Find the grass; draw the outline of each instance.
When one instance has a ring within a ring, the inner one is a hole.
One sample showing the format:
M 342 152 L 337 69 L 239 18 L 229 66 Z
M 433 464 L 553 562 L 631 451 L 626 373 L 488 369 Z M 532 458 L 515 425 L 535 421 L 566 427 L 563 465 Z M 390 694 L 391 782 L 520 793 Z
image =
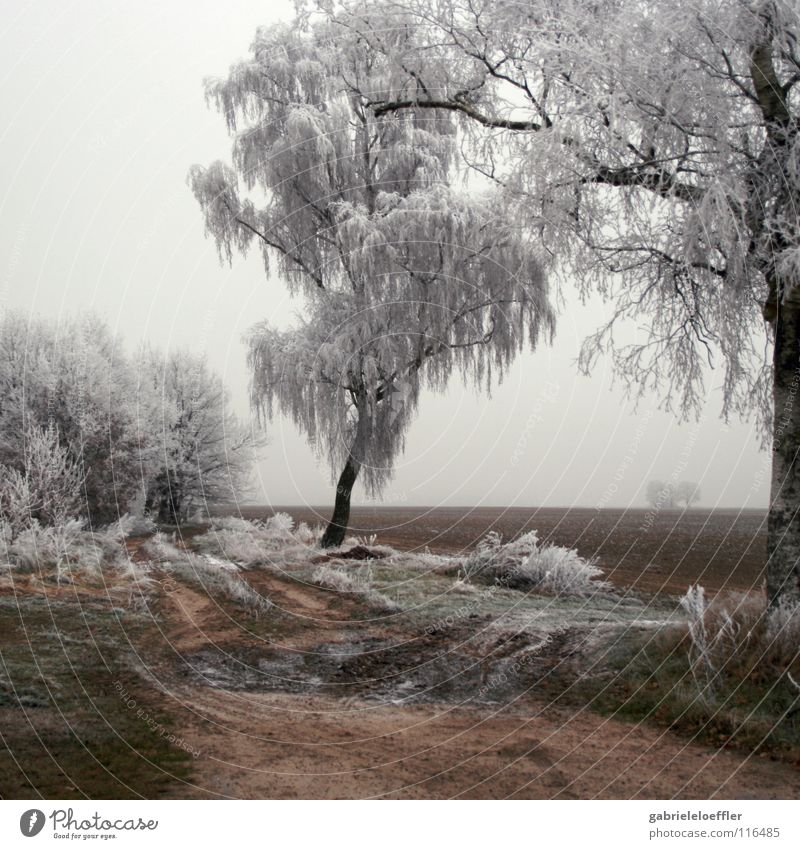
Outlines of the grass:
M 800 681 L 800 608 L 766 611 L 763 602 L 746 598 L 735 598 L 726 606 L 696 606 L 687 625 L 666 627 L 650 634 L 636 634 L 610 645 L 594 667 L 602 673 L 584 676 L 572 689 L 571 696 L 603 712 L 634 720 L 654 722 L 709 744 L 765 753 L 800 764 L 800 690 L 793 682 Z
M 165 793 L 175 780 L 189 776 L 191 753 L 169 741 L 172 720 L 162 707 L 157 694 L 132 671 L 132 643 L 143 637 L 150 617 L 111 608 L 107 603 L 61 601 L 41 596 L 0 597 L 0 720 L 4 740 L 0 752 L 0 797 L 6 799 L 38 797 L 76 799 L 157 798 Z M 120 696 L 120 687 L 136 698 L 136 709 L 131 709 Z
M 541 696 L 636 721 L 651 721 L 717 747 L 724 745 L 800 762 L 800 687 L 800 608 L 784 607 L 769 613 L 751 597 L 732 597 L 709 606 L 701 589 L 689 592 L 676 619 L 677 602 L 610 594 L 591 561 L 577 560 L 569 550 L 541 548 L 532 534 L 504 545 L 493 539 L 464 563 L 463 559 L 380 550 L 381 558 L 365 563 L 321 559 L 309 528 L 294 529 L 284 516 L 273 521 L 257 524 L 225 519 L 192 535 L 190 551 L 159 533 L 141 547 L 155 565 L 130 561 L 113 535 L 77 537 L 57 591 L 46 569 L 48 558 L 31 558 L 30 569 L 13 569 L 30 592 L 0 596 L 0 715 L 4 748 L 0 748 L 0 797 L 95 798 L 157 797 L 190 772 L 192 755 L 168 739 L 173 720 L 163 708 L 163 697 L 134 673 L 135 645 L 153 646 L 152 612 L 161 610 L 154 576 L 162 570 L 218 600 L 246 634 L 256 635 L 300 628 L 295 618 L 284 614 L 248 583 L 270 587 L 273 576 L 321 586 L 362 601 L 350 615 L 359 619 L 373 611 L 402 611 L 402 623 L 414 633 L 459 641 L 470 634 L 477 651 L 523 634 L 533 644 L 543 635 L 586 635 L 588 650 L 575 652 L 576 663 L 564 663 L 565 651 L 557 638 L 551 645 L 552 658 L 542 657 L 542 670 L 551 668 L 536 685 Z M 136 711 L 125 705 L 130 696 L 136 700 Z
M 400 605 L 373 587 L 374 576 L 371 565 L 351 566 L 347 571 L 327 565 L 323 565 L 316 568 L 311 577 L 312 583 L 338 593 L 355 597 L 367 604 L 373 610 L 387 613 L 400 611 Z

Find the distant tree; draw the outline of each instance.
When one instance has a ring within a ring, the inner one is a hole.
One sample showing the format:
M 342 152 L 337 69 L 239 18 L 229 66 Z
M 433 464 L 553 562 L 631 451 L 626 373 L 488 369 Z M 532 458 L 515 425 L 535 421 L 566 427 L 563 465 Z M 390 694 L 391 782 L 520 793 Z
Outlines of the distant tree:
M 249 336 L 254 404 L 268 417 L 275 407 L 291 416 L 338 476 L 333 515 L 322 539 L 323 547 L 342 544 L 349 519 L 351 492 L 360 474 L 372 495 L 388 482 L 424 384 L 440 390 L 455 371 L 466 381 L 489 386 L 494 375 L 501 375 L 524 345 L 534 345 L 553 322 L 536 247 L 495 195 L 475 188 L 460 193 L 447 186 L 458 140 L 449 115 L 387 114 L 377 119 L 368 109 L 369 96 L 355 91 L 352 84 L 371 80 L 373 56 L 359 44 L 342 52 L 325 26 L 310 30 L 284 26 L 258 31 L 249 60 L 233 67 L 227 79 L 210 83 L 207 96 L 220 108 L 234 137 L 233 168 L 220 164 L 191 170 L 192 188 L 205 214 L 206 226 L 226 260 L 259 242 L 266 262 L 278 259 L 277 269 L 292 291 L 304 294 L 307 306 L 298 328 L 282 332 L 261 323 Z M 268 199 L 261 209 L 239 192 L 239 180 L 247 190 L 260 189 Z
M 241 423 L 230 408 L 228 394 L 220 377 L 209 369 L 204 357 L 183 351 L 171 352 L 165 356 L 153 350 L 144 350 L 141 355 L 140 394 L 147 419 L 153 422 L 157 450 L 146 485 L 146 509 L 161 523 L 182 524 L 195 512 L 216 504 L 233 502 L 247 489 L 258 446 L 264 441 Z
M 675 500 L 678 505 L 682 505 L 687 509 L 700 500 L 701 496 L 700 488 L 697 483 L 688 481 L 681 481 L 675 489 Z
M 648 483 L 645 496 L 648 503 L 654 509 L 672 509 L 675 505 L 675 490 L 673 485 L 660 480 L 653 480 Z
M 704 372 L 712 356 L 723 365 L 724 414 L 761 412 L 771 425 L 773 470 L 768 530 L 768 593 L 771 605 L 784 597 L 800 601 L 800 405 L 795 401 L 800 350 L 800 229 L 797 211 L 800 182 L 800 7 L 795 0 L 651 0 L 602 0 L 590 4 L 580 0 L 440 0 L 320 0 L 316 5 L 327 25 L 333 24 L 343 56 L 357 49 L 370 56 L 369 72 L 346 75 L 348 93 L 378 119 L 408 110 L 420 120 L 427 109 L 432 126 L 445 115 L 461 117 L 466 162 L 505 189 L 508 207 L 534 230 L 565 272 L 614 301 L 613 319 L 588 341 L 580 363 L 589 370 L 600 352 L 613 350 L 615 364 L 636 393 L 661 389 L 681 415 L 696 412 L 705 399 Z M 616 349 L 613 331 L 627 320 L 641 331 L 631 345 Z M 764 344 L 764 328 L 775 345 Z

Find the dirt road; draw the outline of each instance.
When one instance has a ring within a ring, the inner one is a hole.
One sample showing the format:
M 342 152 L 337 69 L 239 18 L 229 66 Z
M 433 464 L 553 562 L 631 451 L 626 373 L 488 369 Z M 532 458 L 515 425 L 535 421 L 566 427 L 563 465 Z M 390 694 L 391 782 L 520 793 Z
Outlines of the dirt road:
M 352 638 L 354 628 L 364 638 L 393 636 L 381 624 L 352 622 L 352 602 L 335 594 L 268 573 L 251 571 L 246 577 L 258 591 L 271 595 L 288 625 L 279 640 L 246 634 L 214 603 L 188 587 L 179 586 L 167 597 L 165 637 L 183 669 L 177 676 L 165 667 L 155 671 L 166 707 L 175 718 L 181 736 L 197 750 L 190 781 L 175 783 L 168 795 L 185 798 L 362 798 L 366 797 L 443 798 L 796 798 L 800 793 L 800 772 L 787 763 L 706 748 L 648 725 L 635 725 L 550 704 L 528 691 L 504 704 L 405 703 L 401 686 L 393 700 L 347 696 L 353 688 L 343 688 L 341 698 L 293 691 L 306 682 L 288 680 L 268 693 L 224 684 L 233 680 L 222 668 L 243 662 L 253 665 L 271 653 L 314 655 L 316 644 Z

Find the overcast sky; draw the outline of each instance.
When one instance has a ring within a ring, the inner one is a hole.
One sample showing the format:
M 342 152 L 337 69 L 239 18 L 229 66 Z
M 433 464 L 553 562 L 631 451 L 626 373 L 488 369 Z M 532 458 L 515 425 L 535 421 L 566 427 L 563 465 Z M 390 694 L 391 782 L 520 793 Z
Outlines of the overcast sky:
M 258 254 L 221 268 L 212 242 L 204 238 L 201 214 L 184 180 L 190 165 L 228 157 L 230 144 L 220 117 L 205 107 L 202 81 L 207 76 L 223 75 L 232 62 L 245 55 L 256 27 L 292 13 L 291 3 L 238 0 L 138 2 L 39 0 L 25 4 L 0 0 L 3 10 L 0 40 L 0 83 L 4 120 L 0 138 L 0 308 L 15 307 L 51 316 L 93 308 L 133 345 L 144 337 L 159 345 L 202 349 L 229 384 L 237 409 L 247 416 L 247 373 L 241 335 L 251 324 L 266 317 L 285 325 L 300 305 L 289 300 L 279 279 L 267 279 Z M 719 421 L 721 373 L 710 375 L 708 404 L 702 421 L 681 424 L 657 408 L 657 398 L 643 400 L 637 410 L 613 384 L 606 362 L 589 379 L 578 375 L 575 364 L 579 343 L 603 314 L 599 303 L 583 306 L 568 292 L 554 345 L 523 357 L 490 398 L 454 384 L 446 395 L 425 395 L 384 501 L 388 505 L 642 505 L 647 480 L 673 477 L 701 482 L 703 505 L 764 507 L 769 493 L 768 455 L 760 451 L 753 424 Z M 259 501 L 275 504 L 331 503 L 330 471 L 319 463 L 291 423 L 278 419 L 269 428 L 270 441 L 259 469 Z

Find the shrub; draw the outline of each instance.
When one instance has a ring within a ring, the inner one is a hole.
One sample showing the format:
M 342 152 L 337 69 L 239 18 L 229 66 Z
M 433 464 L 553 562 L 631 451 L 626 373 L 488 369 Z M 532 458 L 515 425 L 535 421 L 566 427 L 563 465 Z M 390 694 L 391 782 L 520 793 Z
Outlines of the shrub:
M 151 517 L 145 516 L 133 515 L 126 513 L 107 527 L 107 533 L 120 539 L 124 539 L 132 537 L 141 537 L 148 536 L 156 532 L 156 526 Z
M 610 676 L 584 679 L 580 687 L 602 687 L 588 696 L 596 706 L 638 719 L 653 719 L 676 730 L 755 751 L 763 747 L 794 762 L 800 757 L 800 691 L 794 683 L 800 680 L 800 604 L 785 603 L 769 609 L 762 597 L 738 595 L 709 604 L 702 587 L 691 587 L 681 602 L 687 621 L 618 643 L 605 660 L 611 663 Z
M 200 550 L 249 568 L 271 564 L 280 552 L 281 565 L 295 554 L 306 556 L 311 554 L 309 546 L 315 544 L 315 540 L 309 540 L 308 526 L 300 526 L 305 530 L 293 532 L 294 521 L 288 514 L 279 513 L 262 522 L 250 521 L 235 517 L 214 518 L 209 531 L 193 540 L 193 544 Z
M 0 465 L 0 517 L 8 528 L 13 538 L 35 523 L 61 528 L 79 511 L 81 488 L 85 479 L 80 466 L 71 455 L 68 449 L 60 444 L 58 430 L 51 422 L 46 429 L 33 425 L 27 429 L 21 470 Z
M 268 611 L 272 606 L 270 600 L 256 592 L 239 573 L 235 565 L 222 562 L 208 556 L 198 555 L 177 547 L 162 534 L 158 533 L 144 545 L 144 549 L 167 572 L 189 583 L 199 587 L 211 597 L 222 597 L 239 605 L 255 615 Z
M 375 609 L 387 612 L 392 612 L 400 609 L 398 604 L 373 588 L 373 574 L 370 566 L 363 566 L 347 571 L 327 565 L 322 565 L 315 570 L 312 576 L 312 581 L 319 586 L 342 594 L 353 595 L 362 599 Z
M 708 606 L 703 587 L 690 587 L 680 603 L 687 614 L 687 627 L 689 639 L 689 659 L 701 692 L 713 691 L 727 675 L 758 677 L 764 681 L 777 680 L 791 672 L 791 668 L 800 658 L 800 603 L 785 600 L 775 607 L 766 607 L 761 599 L 756 600 L 748 596 L 733 596 L 733 604 Z
M 70 520 L 58 527 L 41 526 L 35 519 L 6 546 L 7 571 L 19 573 L 34 573 L 42 577 L 53 575 L 59 583 L 65 580 L 99 582 L 109 594 L 126 594 L 127 601 L 121 602 L 129 607 L 143 608 L 147 606 L 147 595 L 155 586 L 148 563 L 136 562 L 130 558 L 118 533 L 114 529 L 94 532 L 85 529 L 79 520 Z
M 529 558 L 531 554 L 538 550 L 538 539 L 536 531 L 531 531 L 504 545 L 500 534 L 491 530 L 479 543 L 475 550 L 468 556 L 463 565 L 463 575 L 466 580 L 487 579 L 492 580 L 517 568 Z
M 593 562 L 582 557 L 573 549 L 552 545 L 540 546 L 536 532 L 531 531 L 504 545 L 499 534 L 491 532 L 482 540 L 476 549 L 464 562 L 461 575 L 465 581 L 490 580 L 512 589 L 532 589 L 542 592 L 562 595 L 583 596 L 612 589 L 608 583 L 598 580 L 603 571 Z

